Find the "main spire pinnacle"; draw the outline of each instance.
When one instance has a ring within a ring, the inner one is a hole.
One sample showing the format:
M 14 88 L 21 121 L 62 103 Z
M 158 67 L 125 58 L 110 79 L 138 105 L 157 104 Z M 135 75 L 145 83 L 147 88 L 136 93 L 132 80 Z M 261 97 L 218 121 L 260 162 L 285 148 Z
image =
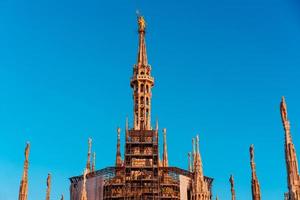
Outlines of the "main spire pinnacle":
M 147 66 L 148 64 L 146 49 L 145 34 L 146 27 L 146 23 L 144 17 L 140 15 L 138 15 L 138 23 L 139 41 L 138 57 L 137 64 L 140 65 Z
M 146 49 L 145 35 L 146 23 L 144 17 L 138 14 L 138 31 L 139 35 L 138 54 L 137 62 L 134 66 L 133 75 L 130 84 L 133 89 L 134 109 L 134 130 L 152 130 L 151 123 L 151 110 L 152 88 L 154 84 L 154 79 L 151 75 L 151 68 L 148 64 Z

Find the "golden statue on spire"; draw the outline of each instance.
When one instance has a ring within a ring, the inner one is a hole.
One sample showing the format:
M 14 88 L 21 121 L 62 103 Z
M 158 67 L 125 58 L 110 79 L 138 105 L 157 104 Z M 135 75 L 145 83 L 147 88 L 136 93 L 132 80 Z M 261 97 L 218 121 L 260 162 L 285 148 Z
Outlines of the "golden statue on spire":
M 138 19 L 139 31 L 145 31 L 146 27 L 146 23 L 144 17 L 140 15 L 139 14 Z

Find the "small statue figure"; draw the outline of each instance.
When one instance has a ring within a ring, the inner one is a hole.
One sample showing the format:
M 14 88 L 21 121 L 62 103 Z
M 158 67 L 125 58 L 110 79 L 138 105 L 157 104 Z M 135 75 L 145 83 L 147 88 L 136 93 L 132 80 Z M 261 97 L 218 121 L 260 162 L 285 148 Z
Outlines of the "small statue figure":
M 28 160 L 29 158 L 29 156 L 30 144 L 31 143 L 27 142 L 25 150 L 25 159 Z
M 50 188 L 51 184 L 51 177 L 50 172 L 47 177 L 47 188 Z
M 234 188 L 234 180 L 232 175 L 231 175 L 229 180 L 231 185 L 231 188 Z
M 254 157 L 254 147 L 253 143 L 250 147 L 249 152 L 250 150 L 250 160 L 253 161 Z
M 146 23 L 144 17 L 142 16 L 138 16 L 138 19 L 139 31 L 144 31 L 146 27 Z
M 283 123 L 284 122 L 288 120 L 287 113 L 287 108 L 286 104 L 285 99 L 286 98 L 282 97 L 282 101 L 281 102 L 280 107 L 282 119 Z

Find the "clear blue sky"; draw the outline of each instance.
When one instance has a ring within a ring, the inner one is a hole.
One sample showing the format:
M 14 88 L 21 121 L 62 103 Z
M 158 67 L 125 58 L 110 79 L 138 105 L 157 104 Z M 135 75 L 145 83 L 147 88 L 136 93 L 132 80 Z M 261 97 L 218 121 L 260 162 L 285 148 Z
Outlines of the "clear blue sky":
M 147 1 L 55 0 L 1 0 L 0 5 L 0 156 L 0 200 L 17 199 L 24 158 L 23 152 L 26 140 L 31 142 L 29 181 L 29 200 L 45 198 L 47 172 L 51 172 L 53 176 L 52 199 L 58 199 L 62 192 L 69 199 L 69 177 L 82 173 L 86 162 L 87 140 L 89 136 L 93 138 L 93 148 L 97 153 L 97 169 L 113 165 L 115 157 L 116 129 L 119 125 L 124 129 L 126 115 L 132 119 L 132 95 L 129 82 L 137 51 L 137 31 L 135 11 L 140 8 L 148 23 L 147 42 L 148 57 L 155 77 L 152 117 L 159 117 L 160 128 L 167 127 L 168 134 L 169 164 L 187 168 L 187 152 L 191 150 L 191 138 L 199 133 L 205 175 L 215 177 L 213 191 L 221 199 L 229 199 L 230 191 L 228 179 L 231 173 L 235 176 L 237 199 L 251 200 L 249 155 L 248 150 L 250 143 L 255 145 L 256 161 L 263 199 L 268 200 L 281 200 L 286 189 L 286 173 L 283 148 L 283 130 L 280 119 L 279 104 L 282 94 L 286 97 L 294 142 L 300 155 L 300 78 L 300 3 L 295 0 L 226 0 Z

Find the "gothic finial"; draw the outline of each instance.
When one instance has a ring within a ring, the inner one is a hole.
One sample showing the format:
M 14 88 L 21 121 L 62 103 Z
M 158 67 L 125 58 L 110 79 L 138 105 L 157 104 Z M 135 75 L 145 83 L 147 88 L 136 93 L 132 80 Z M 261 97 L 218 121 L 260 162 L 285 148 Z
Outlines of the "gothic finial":
M 255 145 L 251 144 L 249 149 L 250 155 L 250 161 L 253 162 L 254 162 L 254 146 Z
M 192 171 L 194 171 L 195 162 L 196 158 L 195 160 L 196 155 L 195 148 L 195 140 L 196 139 L 192 138 Z
M 49 172 L 48 174 L 46 183 L 47 187 L 46 196 L 46 200 L 50 200 L 51 185 L 51 175 Z
M 195 144 L 195 138 L 192 138 L 192 148 L 193 154 L 192 152 L 193 156 L 194 157 L 196 153 Z
M 119 128 L 117 128 L 117 145 L 116 160 L 116 165 L 117 167 L 121 167 L 122 165 L 121 153 L 120 148 L 120 135 L 121 129 Z
M 288 121 L 287 109 L 286 100 L 285 102 L 285 98 L 286 97 L 282 96 L 281 104 L 280 105 L 281 115 L 283 123 L 287 121 Z
M 252 177 L 255 176 L 256 176 L 255 172 L 256 174 L 256 169 L 254 159 L 254 145 L 252 144 L 249 149 L 250 157 L 250 164 L 252 172 Z
M 25 160 L 29 161 L 28 160 L 29 158 L 30 144 L 29 142 L 28 142 L 26 143 L 25 154 Z
M 232 200 L 235 200 L 236 199 L 235 194 L 234 184 L 234 180 L 233 175 L 231 175 L 229 180 L 231 187 Z
M 166 132 L 166 128 L 164 128 L 163 131 L 163 148 L 164 146 L 163 153 L 163 167 L 168 167 L 168 160 L 167 145 L 167 141 Z
M 27 200 L 28 196 L 28 174 L 29 162 L 29 158 L 30 144 L 28 141 L 26 144 L 24 155 L 25 153 L 25 159 L 23 169 L 23 173 L 22 178 L 20 183 L 19 194 L 19 200 Z
M 200 153 L 199 148 L 199 135 L 196 135 L 196 154 L 199 154 Z
M 254 145 L 252 144 L 249 149 L 250 155 L 250 164 L 252 172 L 251 184 L 252 194 L 252 199 L 255 200 L 260 200 L 261 198 L 259 182 L 256 174 L 256 169 L 254 159 Z
M 87 171 L 88 174 L 91 170 L 91 152 L 92 144 L 92 140 L 90 137 L 88 140 L 88 155 L 86 167 Z
M 285 133 L 285 140 L 286 144 L 292 143 L 292 140 L 290 130 L 290 124 L 288 119 L 287 108 L 286 102 L 284 97 L 283 96 L 280 104 L 280 108 L 282 121 L 284 127 Z
M 194 166 L 194 172 L 197 172 L 202 179 L 203 175 L 203 172 L 202 161 L 200 153 L 199 142 L 199 137 L 197 134 L 195 141 L 196 141 L 195 144 L 196 142 L 195 146 L 196 150 L 195 149 Z
M 158 122 L 158 118 L 156 118 L 156 123 L 155 130 L 158 131 L 159 126 Z
M 284 97 L 282 97 L 282 101 L 281 102 L 280 107 L 282 122 L 284 127 L 285 135 L 285 154 L 287 173 L 288 186 L 289 192 L 286 194 L 288 195 L 288 199 L 300 199 L 300 188 L 298 184 L 300 180 L 299 176 L 300 177 L 298 169 L 298 162 L 295 148 L 292 139 L 290 129 L 290 124 L 288 119 L 287 108 L 286 102 Z

